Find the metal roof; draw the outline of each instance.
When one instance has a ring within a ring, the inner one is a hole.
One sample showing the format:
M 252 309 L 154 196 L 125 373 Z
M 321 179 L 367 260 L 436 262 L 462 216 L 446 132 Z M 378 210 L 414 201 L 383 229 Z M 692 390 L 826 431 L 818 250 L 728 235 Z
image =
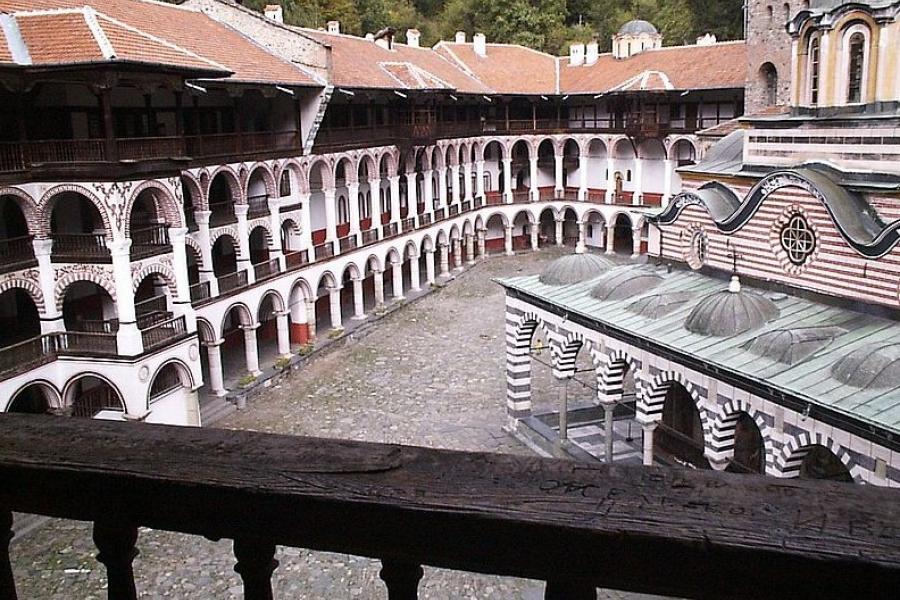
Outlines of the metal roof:
M 792 295 L 761 290 L 756 291 L 771 299 L 779 309 L 779 315 L 757 329 L 728 337 L 713 337 L 689 332 L 684 326 L 685 319 L 704 297 L 727 288 L 727 283 L 708 275 L 680 270 L 668 273 L 661 267 L 657 272 L 664 281 L 652 290 L 617 301 L 600 301 L 590 295 L 592 281 L 558 288 L 541 284 L 536 277 L 519 277 L 497 280 L 504 287 L 530 295 L 555 307 L 562 313 L 572 316 L 579 315 L 606 328 L 620 331 L 632 338 L 644 340 L 677 355 L 694 357 L 710 367 L 708 373 L 730 372 L 742 379 L 754 381 L 807 402 L 900 434 L 900 387 L 861 388 L 843 383 L 834 377 L 831 367 L 856 350 L 883 346 L 900 338 L 900 324 L 891 320 L 829 305 Z M 787 361 L 778 353 L 761 357 L 752 342 L 758 337 L 781 331 L 796 331 L 827 326 L 834 336 L 797 361 Z M 630 307 L 648 302 L 648 298 L 665 295 L 689 300 L 671 305 L 662 311 L 641 311 Z

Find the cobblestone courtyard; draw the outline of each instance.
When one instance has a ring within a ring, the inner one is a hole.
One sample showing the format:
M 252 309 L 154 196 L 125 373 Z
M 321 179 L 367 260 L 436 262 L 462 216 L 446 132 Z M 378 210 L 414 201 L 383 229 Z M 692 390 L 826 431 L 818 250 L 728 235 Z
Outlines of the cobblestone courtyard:
M 362 339 L 325 352 L 309 365 L 216 426 L 269 432 L 422 445 L 464 450 L 527 453 L 525 447 L 503 433 L 505 385 L 504 302 L 502 290 L 490 278 L 538 272 L 549 259 L 560 255 L 555 249 L 509 258 L 494 258 L 461 275 L 447 287 L 393 313 Z M 148 598 L 241 598 L 241 588 L 229 541 L 213 542 L 197 537 L 142 529 L 138 544 L 140 555 L 135 562 L 138 589 Z M 52 521 L 13 546 L 13 564 L 21 598 L 72 599 L 105 598 L 103 567 L 96 562 L 88 524 Z M 360 558 L 279 547 L 279 566 L 274 575 L 275 597 L 298 599 L 384 598 L 386 594 L 378 576 L 379 563 Z M 541 599 L 543 583 L 426 568 L 420 591 L 421 598 L 458 598 Z M 618 593 L 604 593 L 603 598 L 627 597 Z

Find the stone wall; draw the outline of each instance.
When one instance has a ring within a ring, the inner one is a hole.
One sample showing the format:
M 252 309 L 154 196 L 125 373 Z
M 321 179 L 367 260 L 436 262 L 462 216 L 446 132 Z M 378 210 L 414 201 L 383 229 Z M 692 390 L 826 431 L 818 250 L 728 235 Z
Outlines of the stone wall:
M 747 114 L 756 114 L 769 107 L 766 79 L 761 73 L 762 66 L 770 62 L 777 70 L 777 105 L 786 107 L 789 103 L 790 93 L 791 40 L 786 31 L 785 24 L 798 10 L 802 9 L 802 0 L 792 0 L 788 2 L 779 2 L 775 0 L 748 0 L 748 18 L 746 35 L 748 54 L 746 81 L 745 110 Z

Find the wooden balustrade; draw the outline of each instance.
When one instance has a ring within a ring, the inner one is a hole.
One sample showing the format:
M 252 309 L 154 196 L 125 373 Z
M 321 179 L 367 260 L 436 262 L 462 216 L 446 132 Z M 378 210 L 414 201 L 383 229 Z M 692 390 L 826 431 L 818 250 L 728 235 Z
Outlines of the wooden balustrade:
M 432 219 L 431 214 L 427 213 L 423 213 L 418 215 L 418 227 L 427 227 L 432 223 Z
M 392 238 L 399 235 L 399 228 L 397 223 L 388 223 L 382 227 L 382 239 Z
M 116 334 L 111 332 L 90 332 L 69 331 L 44 334 L 0 349 L 0 378 L 27 372 L 40 366 L 54 361 L 61 355 L 115 356 L 117 352 Z
M 248 217 L 251 218 L 263 216 L 269 214 L 269 207 L 268 202 L 269 198 L 268 194 L 262 194 L 247 197 L 249 207 L 248 210 Z
M 122 406 L 121 401 L 116 391 L 107 385 L 103 385 L 84 392 L 74 398 L 73 402 L 69 409 L 70 416 L 78 418 L 92 418 L 102 411 L 107 410 L 122 410 Z M 106 560 L 100 559 L 100 562 L 106 564 Z
M 209 226 L 212 227 L 235 223 L 237 220 L 234 209 L 234 203 L 231 201 L 221 201 L 219 202 L 213 202 L 209 204 L 210 216 Z
M 518 204 L 527 203 L 531 202 L 531 195 L 529 190 L 516 190 L 512 192 L 513 202 Z
M 217 277 L 218 286 L 220 294 L 224 294 L 248 285 L 248 276 L 246 270 L 241 270 L 236 272 Z
M 123 138 L 117 139 L 116 143 L 119 159 L 140 161 L 145 160 L 160 159 L 181 158 L 186 156 L 186 146 L 184 137 L 169 136 L 165 137 Z
M 596 587 L 698 599 L 816 598 L 821 600 L 887 597 L 900 586 L 900 506 L 895 489 L 844 483 L 689 470 L 588 463 L 526 456 L 475 453 L 215 429 L 202 429 L 4 413 L 0 417 L 0 527 L 0 581 L 7 599 L 16 598 L 8 551 L 12 511 L 94 522 L 94 537 L 109 583 L 109 598 L 136 598 L 138 593 L 164 596 L 169 590 L 136 590 L 132 562 L 140 545 L 139 526 L 233 541 L 236 564 L 248 600 L 270 600 L 277 545 L 378 558 L 389 599 L 415 599 L 423 565 L 547 581 L 544 599 L 586 600 L 596 598 Z M 62 453 L 50 440 L 67 440 Z
M 130 235 L 132 242 L 130 253 L 132 260 L 137 260 L 158 254 L 170 252 L 171 246 L 169 241 L 168 226 L 165 224 L 154 224 L 143 226 L 137 229 L 132 229 Z
M 309 254 L 308 250 L 303 250 L 299 251 L 284 251 L 287 269 L 294 269 L 309 264 Z
M 107 262 L 111 260 L 111 255 L 106 243 L 106 237 L 104 233 L 55 233 L 50 235 L 52 240 L 52 258 L 57 261 L 74 262 Z
M 401 233 L 408 233 L 415 230 L 415 218 L 411 217 L 402 220 L 401 225 Z
M 361 232 L 362 245 L 367 245 L 375 243 L 378 241 L 378 234 L 377 229 L 372 228 Z
M 190 296 L 192 303 L 201 302 L 210 298 L 211 296 L 211 288 L 210 284 L 207 280 L 206 282 L 198 282 L 190 285 L 189 290 Z
M 141 334 L 144 352 L 164 345 L 170 341 L 184 336 L 187 332 L 185 318 L 184 316 L 180 316 L 156 324 L 150 327 L 141 330 Z
M 472 210 L 472 202 L 467 200 L 462 202 L 462 212 L 468 212 Z
M 481 196 L 478 196 L 473 198 L 473 205 L 475 209 L 479 209 L 485 205 L 485 198 Z
M 357 236 L 354 234 L 343 237 L 338 240 L 340 252 L 343 253 L 356 249 L 358 246 Z
M 435 210 L 434 217 L 434 221 L 436 222 L 444 220 L 446 217 L 446 209 L 444 208 L 440 208 Z
M 268 279 L 279 274 L 280 270 L 279 259 L 271 259 L 260 263 L 253 265 L 255 277 L 257 281 Z
M 116 333 L 119 328 L 119 320 L 115 318 L 103 320 L 76 318 L 70 330 L 75 331 L 89 333 Z
M 333 242 L 326 242 L 319 245 L 314 246 L 314 254 L 315 260 L 320 260 L 330 258 L 334 256 L 334 247 Z
M 0 270 L 5 271 L 15 270 L 29 265 L 35 263 L 36 259 L 34 253 L 33 240 L 33 236 L 21 236 L 23 237 L 8 238 L 0 240 Z
M 458 204 L 453 204 L 448 207 L 449 216 L 452 217 L 459 215 L 460 211 L 460 205 Z

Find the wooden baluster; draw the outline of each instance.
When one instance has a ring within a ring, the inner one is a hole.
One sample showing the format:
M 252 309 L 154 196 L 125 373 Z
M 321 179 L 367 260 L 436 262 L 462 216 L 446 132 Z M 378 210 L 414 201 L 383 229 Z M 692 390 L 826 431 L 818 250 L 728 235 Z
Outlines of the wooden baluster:
M 134 558 L 139 554 L 135 546 L 138 534 L 136 527 L 98 521 L 94 523 L 93 540 L 99 551 L 96 557 L 106 568 L 108 583 L 108 600 L 136 600 L 137 596 L 132 565 Z
M 2 510 L 0 513 L 0 600 L 17 600 L 17 595 L 9 555 L 9 543 L 15 535 L 12 529 L 13 521 L 12 511 L 7 510 Z
M 274 559 L 276 548 L 275 543 L 253 539 L 242 538 L 234 540 L 234 554 L 237 560 L 234 570 L 241 575 L 244 586 L 244 600 L 273 600 L 273 594 L 271 582 L 271 575 L 278 566 L 278 561 Z
M 597 596 L 597 591 L 595 586 L 587 582 L 576 580 L 570 581 L 552 580 L 548 580 L 545 589 L 544 600 L 596 600 Z
M 418 585 L 423 575 L 423 570 L 421 566 L 408 563 L 388 560 L 383 560 L 379 576 L 386 584 L 389 600 L 417 600 L 418 596 L 417 591 Z

